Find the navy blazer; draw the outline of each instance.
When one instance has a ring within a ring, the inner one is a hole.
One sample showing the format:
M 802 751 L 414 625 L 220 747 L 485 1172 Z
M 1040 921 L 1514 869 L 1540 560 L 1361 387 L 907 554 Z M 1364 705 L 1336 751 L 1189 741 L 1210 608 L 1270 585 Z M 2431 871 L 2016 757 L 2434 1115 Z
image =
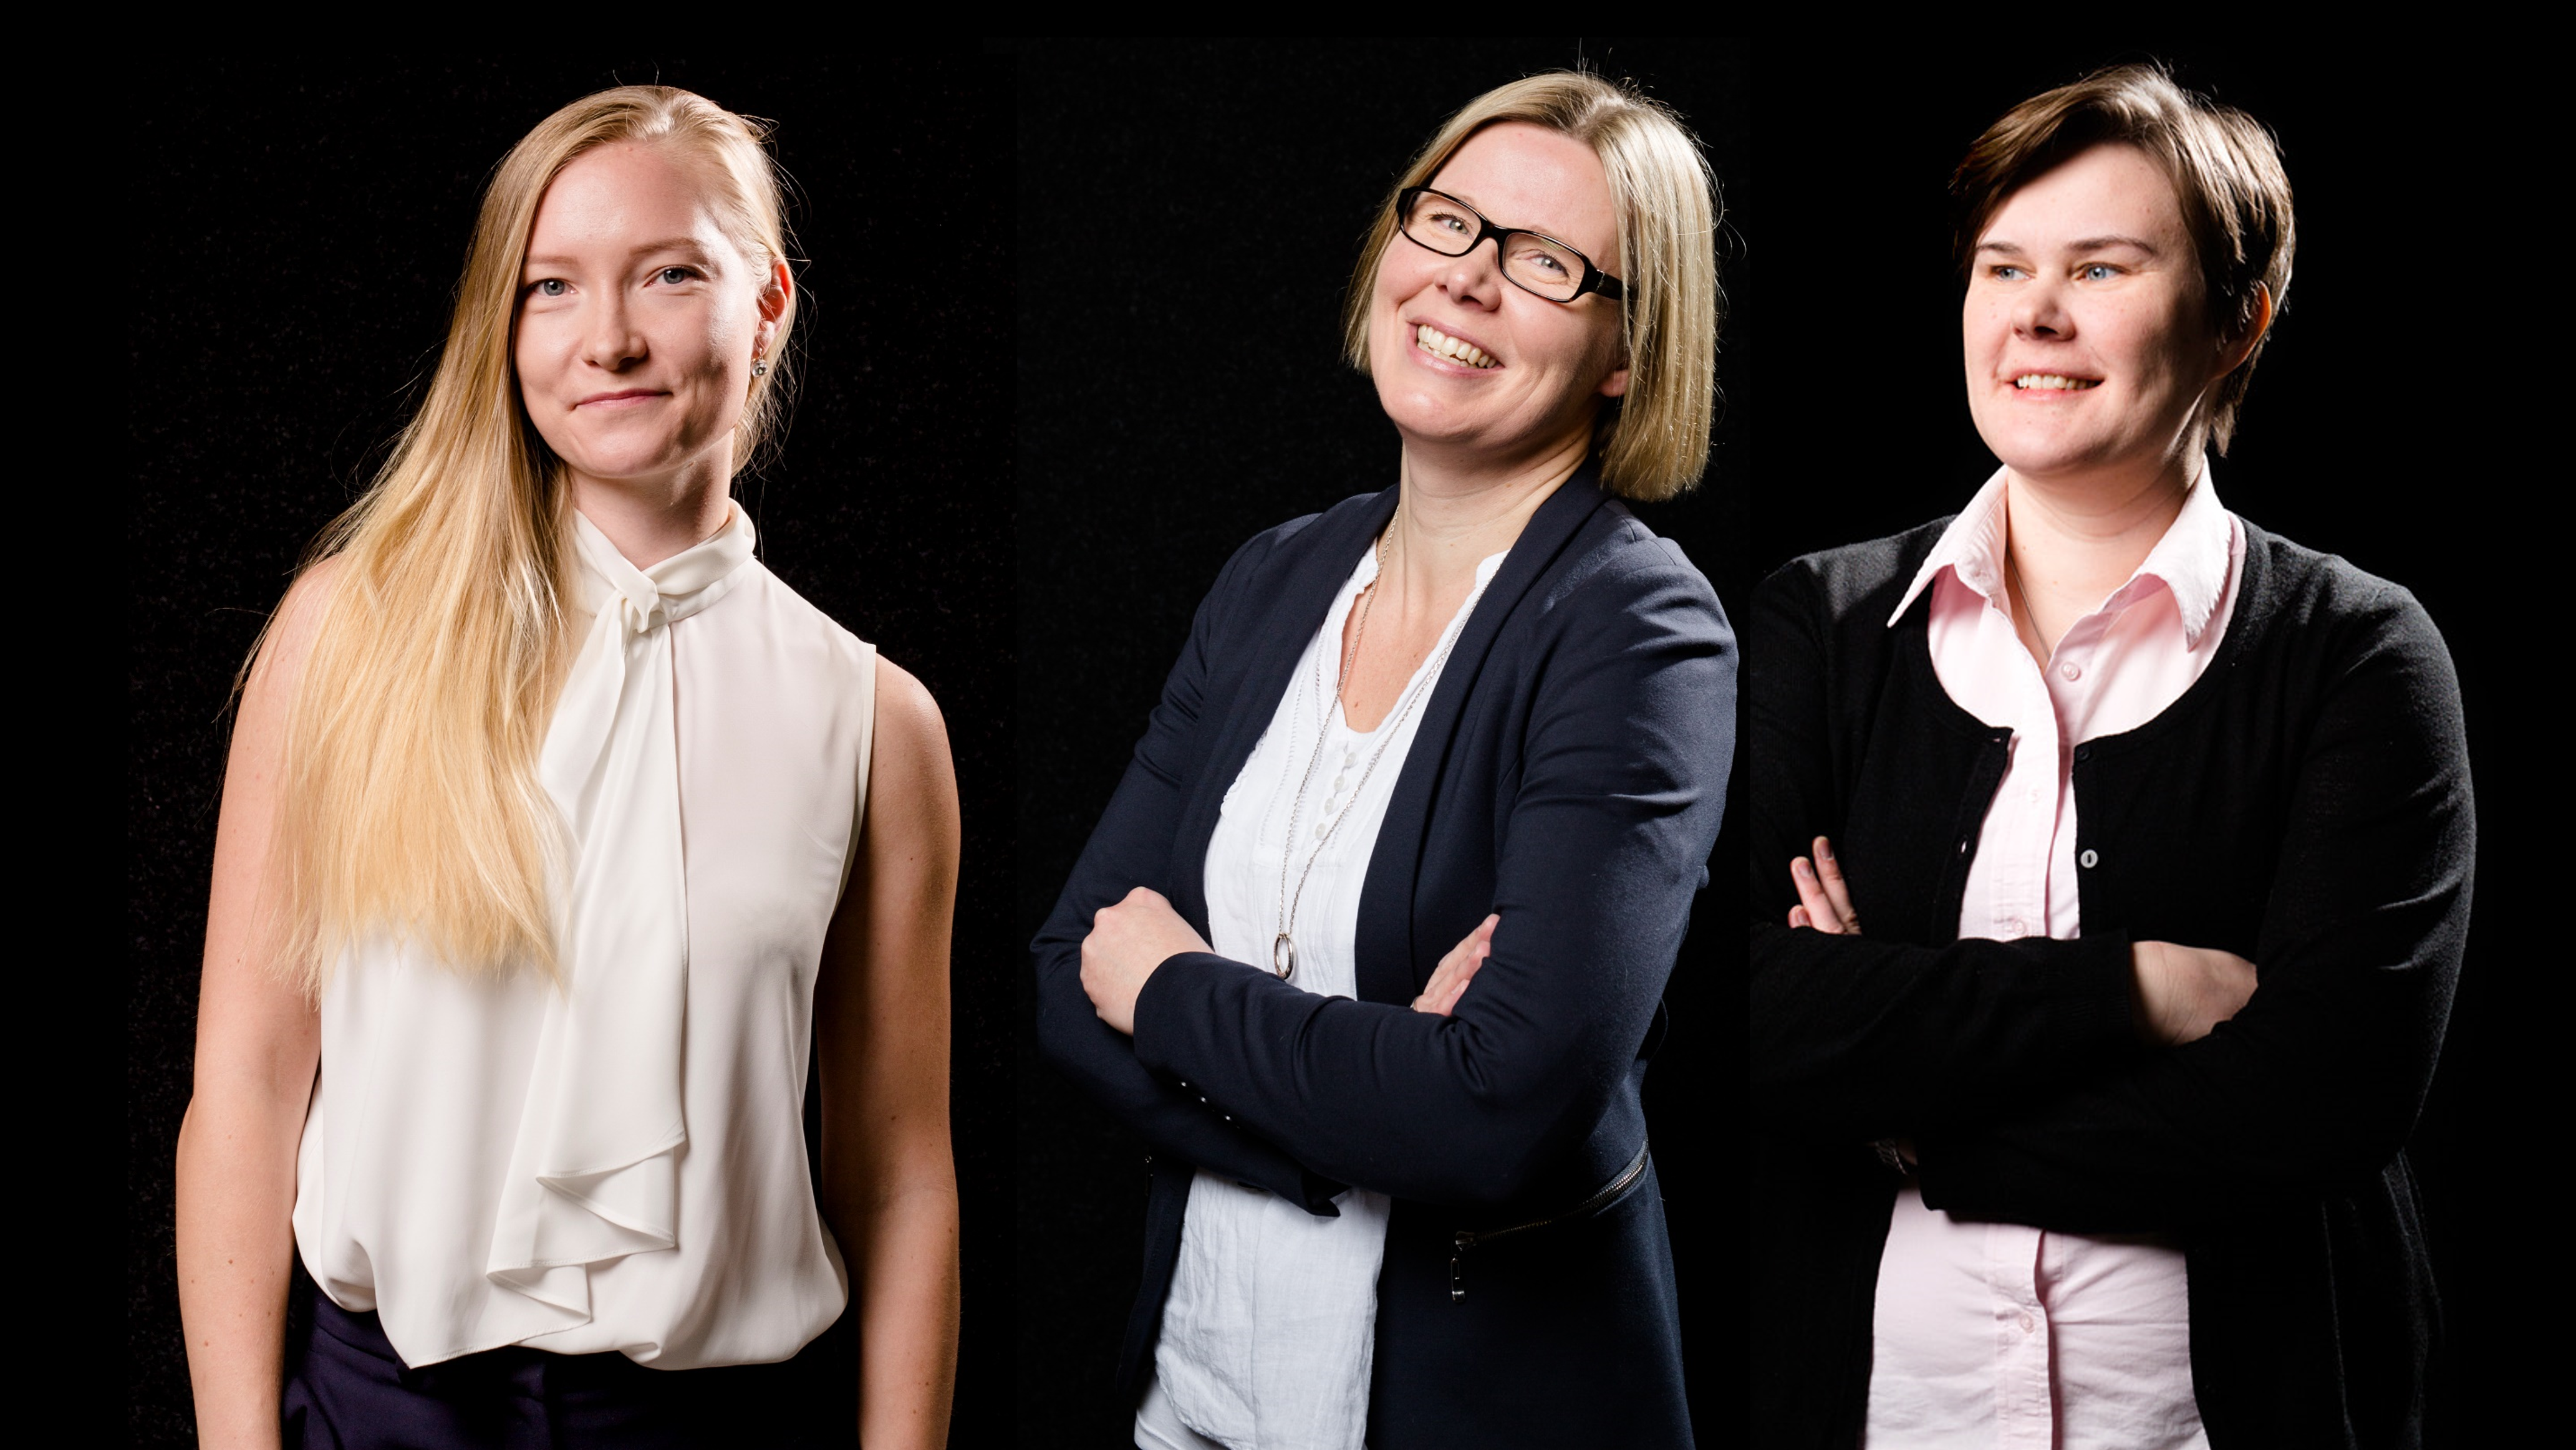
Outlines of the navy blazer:
M 1394 1199 L 1379 1287 L 1369 1440 L 1377 1450 L 1433 1445 L 1689 1444 L 1671 1263 L 1638 1093 L 1662 1026 L 1661 999 L 1717 834 L 1735 733 L 1735 641 L 1706 579 L 1599 486 L 1589 466 L 1541 503 L 1471 614 L 1431 695 L 1397 782 L 1365 876 L 1356 932 L 1357 1001 L 1308 994 L 1261 968 L 1195 952 L 1162 963 L 1137 999 L 1133 1041 L 1100 1022 L 1079 984 L 1080 947 L 1096 911 L 1144 885 L 1205 934 L 1204 858 L 1223 803 L 1343 581 L 1395 510 L 1396 490 L 1357 498 L 1259 535 L 1230 560 L 1203 604 L 1134 758 L 1034 947 L 1043 1043 L 1049 1057 L 1155 1147 L 1143 1282 L 1121 1355 L 1120 1392 L 1141 1387 L 1176 1262 L 1190 1178 L 1200 1168 L 1283 1195 L 1322 1215 L 1346 1184 Z M 1489 958 L 1451 1016 L 1409 1010 L 1441 958 L 1492 911 L 1500 914 Z

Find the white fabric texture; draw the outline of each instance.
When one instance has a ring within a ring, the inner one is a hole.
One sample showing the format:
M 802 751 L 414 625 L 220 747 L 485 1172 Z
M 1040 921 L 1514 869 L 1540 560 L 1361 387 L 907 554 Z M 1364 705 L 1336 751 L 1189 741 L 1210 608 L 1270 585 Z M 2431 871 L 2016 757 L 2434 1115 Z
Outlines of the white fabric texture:
M 584 630 L 541 751 L 540 780 L 562 816 L 569 869 L 554 882 L 561 988 L 531 970 L 472 978 L 378 936 L 338 960 L 322 1000 L 322 1069 L 299 1155 L 295 1233 L 307 1270 L 341 1308 L 376 1311 L 398 1354 L 415 1366 L 512 1343 L 566 1353 L 617 1351 L 659 1368 L 784 1360 L 830 1324 L 846 1302 L 846 1273 L 815 1208 L 801 1122 L 820 948 L 857 844 L 872 727 L 874 652 L 782 585 L 753 557 L 754 529 L 737 506 L 717 535 L 647 570 L 635 570 L 588 520 L 573 516 Z
M 1366 1432 L 1376 1292 L 1389 1208 L 1385 1195 L 1354 1187 L 1336 1198 L 1339 1217 L 1319 1217 L 1266 1191 L 1201 1171 L 1192 1179 L 1174 1280 L 1165 1302 L 1150 1389 L 1139 1408 L 1140 1443 L 1197 1447 L 1210 1442 L 1237 1450 L 1359 1450 Z M 1344 625 L 1360 592 L 1378 575 L 1373 550 L 1354 568 L 1294 672 L 1271 721 L 1228 792 L 1203 865 L 1212 949 L 1229 960 L 1269 965 L 1286 898 L 1295 898 L 1293 986 L 1324 996 L 1356 996 L 1355 940 L 1360 897 L 1380 826 L 1446 654 L 1505 555 L 1482 560 L 1473 588 L 1384 720 L 1366 735 L 1349 728 L 1336 698 Z

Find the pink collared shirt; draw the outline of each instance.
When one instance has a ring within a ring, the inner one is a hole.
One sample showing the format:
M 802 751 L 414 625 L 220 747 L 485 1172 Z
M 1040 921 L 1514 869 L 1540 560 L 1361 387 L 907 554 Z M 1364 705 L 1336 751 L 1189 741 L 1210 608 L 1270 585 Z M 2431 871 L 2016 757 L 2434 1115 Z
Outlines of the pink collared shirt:
M 2084 1236 L 2005 1224 L 1960 1223 L 1926 1207 L 1910 1182 L 1897 1198 L 1877 1284 L 1867 1431 L 1870 1445 L 1942 1450 L 2158 1450 L 2205 1446 L 2191 1387 L 2186 1272 L 2181 1251 L 2155 1237 Z M 2004 588 L 2005 476 L 2000 469 L 1943 534 L 1889 621 L 1891 626 L 1930 589 L 1929 648 L 1937 677 L 1955 702 L 1987 724 L 2014 730 L 2008 767 L 1989 808 L 1964 888 L 1958 931 L 1962 939 L 2080 936 L 2076 806 L 2070 767 L 2077 744 L 2141 726 L 2179 698 L 2210 663 L 2231 616 L 2244 556 L 2243 530 L 2219 503 L 2205 465 L 2176 519 L 2128 581 L 2066 631 L 2044 669 L 2019 640 Z

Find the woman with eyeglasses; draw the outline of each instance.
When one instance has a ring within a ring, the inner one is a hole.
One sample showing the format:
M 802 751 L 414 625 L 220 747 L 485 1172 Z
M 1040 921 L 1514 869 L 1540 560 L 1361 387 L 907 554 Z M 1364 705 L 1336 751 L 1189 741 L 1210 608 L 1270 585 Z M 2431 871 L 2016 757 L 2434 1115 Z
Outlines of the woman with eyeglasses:
M 1734 641 L 1706 579 L 1618 501 L 1670 497 L 1699 479 L 1712 426 L 1715 190 L 1696 144 L 1668 110 L 1598 77 L 1560 71 L 1479 96 L 1438 130 L 1381 208 L 1346 307 L 1346 356 L 1371 376 L 1403 446 L 1394 485 L 1260 535 L 1235 554 L 1204 603 L 1132 763 L 1035 945 L 1047 1055 L 1154 1145 L 1147 1259 L 1119 1370 L 1145 1448 L 1689 1444 L 1670 1253 L 1638 1092 L 1660 1033 L 1660 999 L 1717 831 L 1734 730 Z

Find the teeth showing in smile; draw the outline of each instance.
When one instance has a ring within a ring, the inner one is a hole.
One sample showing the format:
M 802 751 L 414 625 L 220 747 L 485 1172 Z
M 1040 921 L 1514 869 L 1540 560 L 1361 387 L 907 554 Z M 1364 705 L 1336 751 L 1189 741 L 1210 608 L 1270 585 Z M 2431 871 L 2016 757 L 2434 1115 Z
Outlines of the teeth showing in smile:
M 2014 379 L 2013 385 L 2016 389 L 2080 390 L 2098 386 L 2098 380 L 2073 379 L 2060 375 L 2025 374 Z
M 1498 361 L 1473 344 L 1449 336 L 1426 324 L 1417 325 L 1417 346 L 1435 355 L 1481 369 L 1489 369 L 1499 365 Z

